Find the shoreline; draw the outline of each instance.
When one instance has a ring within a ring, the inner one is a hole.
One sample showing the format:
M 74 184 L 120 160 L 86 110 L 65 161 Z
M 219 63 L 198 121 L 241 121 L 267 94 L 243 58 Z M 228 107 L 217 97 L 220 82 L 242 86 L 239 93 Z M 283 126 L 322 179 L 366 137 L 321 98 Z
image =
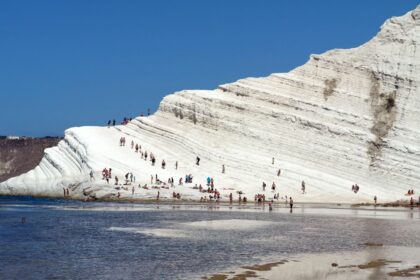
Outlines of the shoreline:
M 259 203 L 252 200 L 245 202 L 239 202 L 236 200 L 232 202 L 226 201 L 218 201 L 214 200 L 202 201 L 198 199 L 177 199 L 165 198 L 163 197 L 158 200 L 155 198 L 132 198 L 122 197 L 118 198 L 112 197 L 89 199 L 78 197 L 65 197 L 41 195 L 8 195 L 0 194 L 0 198 L 4 197 L 11 198 L 28 198 L 43 199 L 62 200 L 77 201 L 89 203 L 94 202 L 130 203 L 159 204 L 163 204 L 167 205 L 170 204 L 189 205 L 187 204 L 196 205 L 204 205 L 241 206 L 248 205 L 269 206 L 270 201 L 261 202 Z M 333 202 L 329 203 L 321 202 L 294 202 L 294 206 L 293 208 L 300 208 L 295 206 L 300 205 L 332 206 L 347 206 L 351 208 L 368 207 L 396 208 L 420 208 L 420 203 L 416 202 L 413 207 L 411 206 L 409 201 L 397 201 L 373 204 L 375 203 L 347 203 Z M 273 206 L 285 205 L 285 208 L 289 208 L 289 204 L 282 201 L 274 201 Z

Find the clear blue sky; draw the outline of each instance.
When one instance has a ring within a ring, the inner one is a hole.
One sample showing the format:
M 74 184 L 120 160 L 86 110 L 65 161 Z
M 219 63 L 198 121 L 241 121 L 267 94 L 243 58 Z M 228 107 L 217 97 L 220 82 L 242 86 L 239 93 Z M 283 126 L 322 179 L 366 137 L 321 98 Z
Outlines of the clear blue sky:
M 41 1 L 0 1 L 0 135 L 25 135 L 29 136 L 62 135 L 66 128 L 85 125 L 103 125 L 110 119 L 120 119 L 125 116 L 138 116 L 149 108 L 156 110 L 163 96 L 182 89 L 211 89 L 220 84 L 251 76 L 265 76 L 273 72 L 285 72 L 306 62 L 311 53 L 321 53 L 332 48 L 347 48 L 357 46 L 374 36 L 385 19 L 395 15 L 401 15 L 417 6 L 420 0 L 387 0 L 315 1 L 305 0 L 271 1 L 221 0 L 201 1 L 197 0 L 157 1 L 68 1 L 45 0 Z

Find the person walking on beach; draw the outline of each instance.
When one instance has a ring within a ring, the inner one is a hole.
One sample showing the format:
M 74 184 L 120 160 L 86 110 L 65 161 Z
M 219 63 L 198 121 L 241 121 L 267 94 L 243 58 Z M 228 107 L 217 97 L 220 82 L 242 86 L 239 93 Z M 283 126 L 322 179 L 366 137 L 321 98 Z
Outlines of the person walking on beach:
M 377 196 L 375 194 L 374 199 L 374 203 L 376 206 L 377 202 Z
M 160 196 L 160 191 L 158 191 L 157 196 L 157 200 L 159 200 Z
M 293 200 L 291 196 L 289 199 L 290 210 L 291 209 L 292 211 L 293 205 Z

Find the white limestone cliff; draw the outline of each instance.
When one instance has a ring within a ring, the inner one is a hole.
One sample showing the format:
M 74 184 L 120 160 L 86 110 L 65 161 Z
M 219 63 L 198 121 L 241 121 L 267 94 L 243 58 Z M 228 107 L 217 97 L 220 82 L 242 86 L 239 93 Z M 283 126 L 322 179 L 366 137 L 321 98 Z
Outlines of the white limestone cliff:
M 149 117 L 138 117 L 126 125 L 113 127 L 82 127 L 68 129 L 57 147 L 47 149 L 39 166 L 27 173 L 0 184 L 0 194 L 21 194 L 61 196 L 63 187 L 71 187 L 73 197 L 81 197 L 83 188 L 99 198 L 117 194 L 112 179 L 109 185 L 100 178 L 103 167 L 111 167 L 122 183 L 124 173 L 131 172 L 136 176 L 136 185 L 150 184 L 150 176 L 156 174 L 165 182 L 170 176 L 175 179 L 176 189 L 160 189 L 161 197 L 171 197 L 173 191 L 180 192 L 184 198 L 196 199 L 206 195 L 191 188 L 195 183 L 205 185 L 207 176 L 214 177 L 216 188 L 220 190 L 225 200 L 228 194 L 242 191 L 251 201 L 256 193 L 262 193 L 261 185 L 264 180 L 267 184 L 266 196 L 271 198 L 274 193 L 269 190 L 273 181 L 277 184 L 277 193 L 294 197 L 295 201 L 330 202 L 370 202 L 376 194 L 380 202 L 407 198 L 404 193 L 420 185 L 420 53 L 417 49 L 420 41 L 420 6 L 402 16 L 388 19 L 374 38 L 358 48 L 332 50 L 320 55 L 312 55 L 307 63 L 287 73 L 275 74 L 262 78 L 248 78 L 220 86 L 214 90 L 185 90 L 166 96 L 155 114 Z M 129 147 L 132 140 L 157 158 L 157 166 L 152 166 Z M 137 189 L 132 197 L 130 185 L 129 191 L 119 190 L 123 198 L 155 197 L 158 189 Z M 178 179 L 188 174 L 194 175 L 194 184 L 178 186 Z M 307 194 L 301 194 L 300 187 L 302 179 L 306 182 Z M 127 146 L 119 147 L 120 136 L 126 136 Z M 357 194 L 351 192 L 351 186 L 356 183 L 361 187 Z M 95 171 L 95 181 L 89 181 L 89 170 Z M 163 158 L 167 164 L 166 170 L 159 166 Z M 195 156 L 201 157 L 200 167 L 195 164 Z M 226 167 L 226 173 L 221 173 L 223 163 Z M 176 160 L 179 164 L 178 171 L 174 168 Z M 277 176 L 279 167 L 283 172 Z

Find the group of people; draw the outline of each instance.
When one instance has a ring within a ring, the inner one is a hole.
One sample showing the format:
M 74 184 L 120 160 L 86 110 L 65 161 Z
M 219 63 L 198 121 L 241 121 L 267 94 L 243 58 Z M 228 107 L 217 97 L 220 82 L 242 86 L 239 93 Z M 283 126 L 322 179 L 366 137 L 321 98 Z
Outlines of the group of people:
M 70 193 L 69 188 L 63 188 L 63 193 L 65 198 L 68 197 L 70 197 Z
M 353 185 L 352 186 L 352 190 L 356 195 L 359 190 L 361 188 L 356 184 L 355 184 Z
M 122 125 L 126 125 L 127 124 L 131 121 L 132 121 L 132 118 L 124 117 L 121 123 Z M 110 126 L 114 126 L 116 125 L 116 121 L 114 118 L 112 121 L 110 120 L 109 119 L 107 125 L 109 129 Z
M 124 137 L 120 137 L 120 146 L 125 146 L 126 140 L 126 138 Z
M 106 180 L 107 182 L 108 183 L 109 183 L 109 179 L 112 178 L 112 170 L 111 168 L 107 168 L 105 167 L 102 171 L 102 180 Z

